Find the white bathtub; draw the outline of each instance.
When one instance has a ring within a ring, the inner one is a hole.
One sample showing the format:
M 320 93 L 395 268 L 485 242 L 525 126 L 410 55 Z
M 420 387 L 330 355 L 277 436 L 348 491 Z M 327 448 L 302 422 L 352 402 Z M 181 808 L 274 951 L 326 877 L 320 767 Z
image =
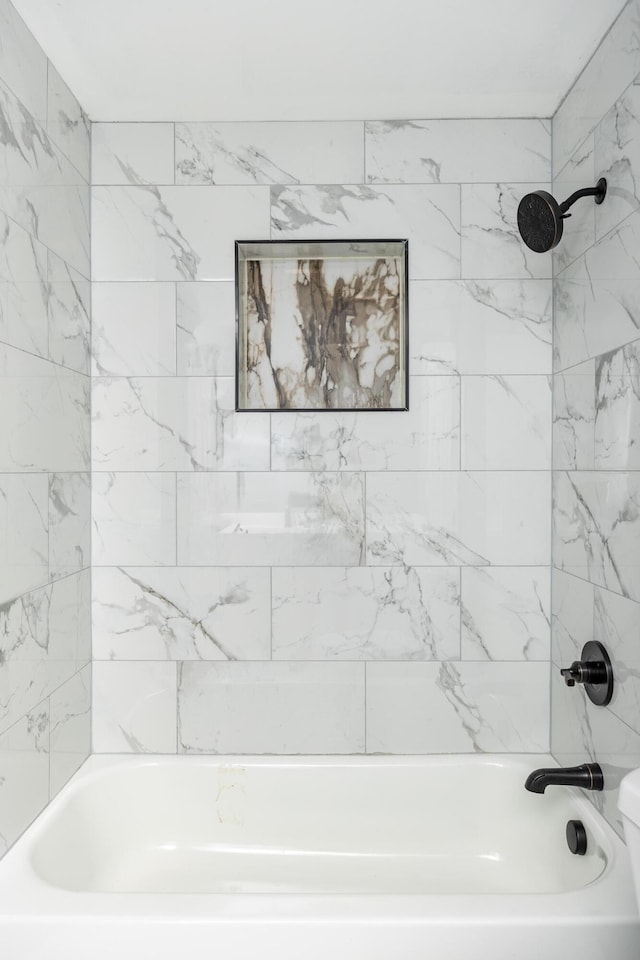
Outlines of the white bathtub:
M 554 765 L 550 757 L 306 758 L 93 757 L 0 863 L 0 944 L 5 960 L 255 960 L 489 960 L 605 960 L 636 960 L 640 954 L 640 928 L 625 847 L 580 791 L 550 787 L 545 795 L 528 794 L 522 784 L 533 767 Z M 572 856 L 565 843 L 566 820 L 582 819 L 589 835 L 587 856 Z

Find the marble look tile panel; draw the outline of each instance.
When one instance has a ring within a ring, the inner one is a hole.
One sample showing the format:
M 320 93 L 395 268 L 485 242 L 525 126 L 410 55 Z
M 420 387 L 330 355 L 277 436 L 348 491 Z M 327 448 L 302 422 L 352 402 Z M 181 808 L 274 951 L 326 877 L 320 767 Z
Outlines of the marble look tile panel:
M 0 603 L 4 603 L 48 581 L 48 478 L 46 474 L 0 474 Z
M 297 567 L 273 569 L 273 658 L 277 660 L 435 660 L 458 659 L 460 654 L 460 573 L 458 568 L 429 569 L 402 567 L 378 568 L 348 568 Z
M 174 181 L 174 124 L 165 122 L 134 122 L 107 123 L 95 122 L 91 125 L 92 145 L 91 166 L 91 185 L 130 185 L 153 184 L 172 185 Z
M 0 817 L 0 857 L 6 852 L 49 802 L 49 713 L 48 704 L 45 700 L 35 709 L 24 716 L 0 737 Z
M 596 236 L 600 238 L 640 207 L 640 77 L 637 77 L 598 125 L 595 132 L 595 165 L 598 177 L 603 176 L 607 178 L 607 192 L 605 202 L 595 207 Z
M 88 469 L 89 451 L 89 385 L 86 377 L 26 353 L 0 344 L 0 379 L 3 391 L 3 405 L 0 414 L 0 471 L 82 471 Z
M 269 570 L 256 568 L 179 568 L 127 567 L 123 568 L 96 568 L 93 572 L 93 656 L 99 660 L 263 660 L 271 657 L 271 591 Z
M 170 473 L 92 473 L 92 559 L 95 566 L 126 565 L 174 565 L 176 561 L 176 476 Z
M 94 280 L 232 280 L 234 276 L 234 240 L 244 236 L 261 238 L 269 236 L 269 188 L 265 186 L 208 188 L 201 186 L 97 186 L 92 190 L 92 268 Z
M 360 473 L 256 473 L 178 474 L 178 564 L 183 565 L 273 566 L 306 565 L 359 565 L 364 559 L 364 478 Z
M 235 283 L 228 281 L 214 282 L 185 282 L 177 284 L 177 374 L 189 376 L 235 376 Z
M 546 752 L 549 747 L 549 698 L 548 663 L 370 663 L 366 665 L 366 694 L 367 752 L 407 754 L 477 752 Z
M 0 338 L 4 343 L 44 357 L 48 356 L 48 316 L 47 249 L 12 220 L 0 212 Z
M 552 367 L 552 291 L 550 279 L 507 280 L 417 281 L 410 283 L 411 330 L 410 335 L 410 369 L 413 374 L 549 374 Z
M 609 708 L 614 714 L 631 727 L 640 737 L 640 648 L 637 640 L 640 635 L 640 604 L 599 587 L 594 587 L 594 639 L 604 645 L 611 657 L 614 676 L 614 687 L 613 696 Z
M 640 74 L 640 0 L 630 0 L 557 110 L 552 122 L 553 144 L 553 170 L 558 173 L 621 93 Z
M 538 189 L 549 189 L 549 183 L 500 183 L 462 184 L 461 192 L 461 277 L 467 278 L 548 278 L 552 276 L 551 254 L 539 254 L 532 251 L 524 244 L 518 230 L 516 217 L 518 205 L 523 196 Z
M 17 12 L 10 0 L 0 0 L 0 78 L 14 93 L 37 120 L 44 124 L 47 114 L 47 57 Z
M 619 350 L 599 357 L 595 366 L 595 396 L 596 408 L 594 430 L 594 464 L 597 469 L 628 470 L 640 470 L 640 339 Z
M 640 474 L 621 472 L 578 472 L 572 473 L 556 471 L 554 475 L 554 555 L 553 562 L 558 567 L 636 601 L 640 600 Z
M 208 123 L 176 123 L 176 183 L 195 184 L 270 184 L 353 183 L 362 182 L 364 175 L 363 122 L 291 122 L 245 123 L 238 122 Z
M 353 239 L 406 238 L 410 242 L 409 279 L 459 278 L 460 274 L 460 187 L 456 185 L 401 185 L 391 186 L 321 185 L 315 186 L 279 186 L 271 188 L 271 239 Z
M 49 358 L 54 362 L 88 376 L 90 367 L 91 315 L 91 286 L 89 281 L 52 252 L 48 250 L 48 294 Z
M 359 412 L 277 413 L 271 415 L 272 449 L 272 470 L 423 470 L 458 469 L 460 464 L 460 380 L 454 376 L 410 377 L 409 410 L 389 412 L 375 411 Z
M 554 366 L 557 371 L 615 349 L 638 338 L 640 326 L 640 263 L 636 252 L 640 243 L 640 212 L 633 214 L 618 227 L 589 249 L 586 254 L 562 272 L 554 281 L 555 309 L 554 334 Z
M 482 660 L 504 661 L 529 660 L 548 661 L 550 650 L 551 606 L 549 567 L 467 567 L 462 569 L 461 598 L 461 657 L 465 661 Z
M 549 470 L 551 465 L 551 378 L 544 376 L 491 376 L 462 376 L 461 415 L 461 465 L 463 470 Z
M 583 199 L 571 208 L 571 215 L 563 221 L 563 233 L 561 242 L 553 251 L 552 255 L 555 275 L 559 273 L 595 243 L 596 212 L 598 207 L 592 199 Z M 553 182 L 553 195 L 561 202 L 565 200 L 574 192 L 585 187 L 594 186 L 601 174 L 595 158 L 594 137 L 592 133 L 577 150 Z
M 562 766 L 571 766 L 590 761 L 597 761 L 604 771 L 605 789 L 601 792 L 590 792 L 586 795 L 619 834 L 623 834 L 621 816 L 617 808 L 618 791 L 621 779 L 632 770 L 640 766 L 640 735 L 619 719 L 611 710 L 594 706 L 587 698 L 579 684 L 572 688 L 567 688 L 557 670 L 552 675 L 551 693 L 552 701 L 552 753 Z
M 368 182 L 422 183 L 485 182 L 495 180 L 548 180 L 550 176 L 550 121 L 537 119 L 433 119 L 421 120 L 372 121 L 365 123 L 366 178 Z
M 47 113 L 47 133 L 88 183 L 90 179 L 90 121 L 74 95 L 50 62 L 48 66 Z
M 108 376 L 173 376 L 176 372 L 176 292 L 174 283 L 98 282 L 92 284 L 92 373 L 93 377 Z
M 179 753 L 324 754 L 364 753 L 364 663 L 202 663 L 188 662 L 180 665 L 178 679 L 178 749 Z
M 546 565 L 549 555 L 549 480 L 547 471 L 529 472 L 524 471 L 455 473 L 443 471 L 435 473 L 373 473 L 367 475 L 367 557 L 370 565 L 406 564 L 430 566 L 453 565 L 471 566 Z
M 48 478 L 49 484 L 49 579 L 55 579 L 66 576 L 89 566 L 91 561 L 90 539 L 91 527 L 91 493 L 90 476 L 88 472 L 50 474 Z
M 92 740 L 94 753 L 149 753 L 176 754 L 176 721 L 177 713 L 176 684 L 177 664 L 173 662 L 150 662 L 94 661 L 92 668 Z
M 50 699 L 50 768 L 49 775 L 50 797 L 54 797 L 83 763 L 91 751 L 91 665 L 87 665 L 52 693 Z
M 552 643 L 551 656 L 554 670 L 570 665 L 574 660 L 579 660 L 584 644 L 594 639 L 594 586 L 587 581 L 553 567 L 552 572 Z
M 234 381 L 230 378 L 145 377 L 141 378 L 96 378 L 92 384 L 92 439 L 94 468 L 100 470 L 264 470 L 269 468 L 270 456 L 269 418 L 267 413 L 235 413 Z
M 569 470 L 589 470 L 594 468 L 594 428 L 596 413 L 595 382 L 595 360 L 584 362 L 554 375 L 553 380 L 553 459 L 554 469 Z

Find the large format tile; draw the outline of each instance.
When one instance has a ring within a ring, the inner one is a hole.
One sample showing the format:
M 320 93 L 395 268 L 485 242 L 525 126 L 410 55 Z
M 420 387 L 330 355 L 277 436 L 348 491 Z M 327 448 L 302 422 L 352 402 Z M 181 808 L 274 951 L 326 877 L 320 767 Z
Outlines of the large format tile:
M 409 239 L 409 274 L 411 279 L 456 278 L 460 277 L 460 188 L 456 185 L 401 185 L 380 187 L 349 185 L 279 186 L 271 188 L 271 209 L 272 239 L 283 239 Z
M 569 666 L 575 660 L 579 660 L 584 644 L 594 639 L 594 586 L 587 581 L 561 570 L 552 568 L 552 647 L 551 651 L 553 670 Z
M 548 567 L 467 567 L 462 570 L 461 600 L 462 610 L 461 657 L 465 660 L 548 660 L 550 651 L 550 572 Z
M 424 183 L 484 182 L 499 180 L 547 180 L 550 176 L 550 121 L 535 119 L 441 119 L 424 120 L 372 121 L 365 124 L 366 170 L 367 182 Z
M 228 280 L 234 278 L 234 241 L 241 236 L 263 238 L 269 235 L 269 188 L 265 186 L 208 188 L 201 186 L 115 186 L 111 187 L 97 186 L 92 190 L 92 272 L 94 280 Z
M 91 135 L 90 122 L 76 98 L 50 62 L 48 66 L 47 132 L 60 149 L 79 171 L 88 183 L 90 178 L 90 139 Z
M 95 661 L 92 668 L 92 728 L 93 750 L 98 753 L 176 753 L 177 706 L 176 695 L 176 662 L 139 662 Z
M 180 474 L 178 481 L 178 563 L 182 565 L 232 565 L 286 566 L 294 564 L 319 565 L 357 565 L 364 560 L 364 480 L 360 473 L 307 473 L 287 474 L 256 473 Z
M 49 802 L 49 718 L 48 703 L 45 701 L 32 711 L 28 712 L 0 737 L 0 768 L 2 772 L 0 779 L 0 858 Z
M 598 177 L 603 176 L 607 178 L 607 192 L 605 202 L 595 208 L 596 236 L 601 237 L 632 213 L 640 208 L 640 188 L 636 184 L 637 172 L 640 168 L 640 78 L 636 78 L 599 124 L 595 132 L 595 166 Z
M 361 182 L 364 176 L 363 122 L 335 122 L 205 123 L 176 123 L 176 183 L 199 184 L 241 184 L 342 183 Z
M 93 572 L 93 656 L 99 660 L 254 660 L 269 659 L 271 654 L 270 578 L 268 569 L 211 567 L 197 568 L 179 568 L 127 567 L 123 568 L 96 568 Z
M 0 338 L 4 343 L 43 357 L 48 357 L 48 318 L 47 249 L 24 229 L 0 212 Z
M 431 660 L 458 659 L 460 652 L 460 622 L 459 569 L 389 568 L 294 568 L 273 569 L 273 658 L 280 660 Z
M 464 566 L 507 565 L 545 565 L 549 560 L 549 480 L 547 471 L 529 472 L 525 471 L 456 473 L 442 471 L 437 473 L 376 473 L 367 475 L 367 541 L 368 563 L 377 565 L 398 564 L 434 566 L 460 564 Z
M 48 250 L 48 285 L 49 358 L 54 362 L 84 374 L 89 375 L 91 329 L 91 283 L 54 253 Z
M 594 468 L 594 429 L 596 414 L 595 364 L 592 360 L 575 366 L 554 375 L 553 380 L 553 459 L 554 469 L 575 470 L 588 470 Z
M 599 357 L 595 366 L 595 389 L 594 464 L 596 469 L 627 470 L 640 470 L 640 339 L 619 350 Z
M 640 736 L 640 651 L 638 640 L 640 633 L 640 604 L 604 589 L 596 587 L 594 593 L 594 639 L 602 643 L 609 653 L 612 661 L 614 680 L 613 696 L 609 708 L 614 714 L 631 727 Z
M 49 578 L 53 579 L 65 576 L 89 566 L 91 562 L 90 537 L 91 523 L 91 491 L 90 476 L 88 472 L 82 473 L 61 473 L 49 475 Z
M 180 667 L 178 681 L 179 753 L 347 754 L 364 752 L 364 665 L 352 663 L 201 663 L 187 662 Z
M 91 665 L 87 665 L 50 695 L 50 797 L 55 796 L 88 756 L 91 750 Z
M 367 752 L 404 754 L 478 752 L 546 752 L 549 747 L 549 701 L 548 664 L 542 663 L 370 663 L 366 665 L 366 690 Z
M 104 473 L 94 472 L 92 476 L 92 561 L 96 566 L 136 564 L 153 565 L 174 565 L 176 558 L 176 478 L 174 473 Z
M 10 0 L 0 0 L 0 77 L 40 123 L 45 123 L 47 114 L 47 58 L 44 52 L 22 20 Z
M 585 252 L 595 241 L 596 205 L 593 199 L 582 199 L 572 207 L 570 216 L 564 219 L 562 240 L 552 253 L 555 274 L 559 273 L 567 266 Z M 594 138 L 592 134 L 581 145 L 553 182 L 553 194 L 560 204 L 578 189 L 594 186 L 601 174 L 595 160 Z
M 33 474 L 1 474 L 0 480 L 0 603 L 3 603 L 47 582 L 49 560 L 48 477 L 45 473 Z
M 101 282 L 92 284 L 92 376 L 167 376 L 176 374 L 176 292 L 174 283 Z
M 91 184 L 96 185 L 107 185 L 174 184 L 174 123 L 92 123 L 92 169 Z
M 235 376 L 236 367 L 235 350 L 235 284 L 229 281 L 212 282 L 185 282 L 177 284 L 177 371 L 179 375 L 206 376 Z

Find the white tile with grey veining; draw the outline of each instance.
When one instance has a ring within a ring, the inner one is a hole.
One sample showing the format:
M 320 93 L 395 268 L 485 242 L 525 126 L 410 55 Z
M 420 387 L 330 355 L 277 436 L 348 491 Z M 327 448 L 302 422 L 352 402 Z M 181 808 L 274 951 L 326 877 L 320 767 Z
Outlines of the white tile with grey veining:
M 272 239 L 373 239 L 388 238 L 409 239 L 409 274 L 411 279 L 456 278 L 460 277 L 460 188 L 456 185 L 407 185 L 377 186 L 324 185 L 320 186 L 279 186 L 271 188 Z
M 47 492 L 48 478 L 46 474 L 2 474 L 0 481 L 0 604 L 46 582 L 48 578 L 48 529 Z
M 91 286 L 89 281 L 52 252 L 48 250 L 48 310 L 49 332 L 49 357 L 54 362 L 84 374 L 89 374 L 91 329 Z
M 595 366 L 595 395 L 596 408 L 594 433 L 595 437 L 595 469 L 628 470 L 640 470 L 640 339 L 621 349 L 598 357 Z
M 47 58 L 44 52 L 22 20 L 10 0 L 0 0 L 0 79 L 10 88 L 26 107 L 41 123 L 45 122 L 47 114 Z
M 462 569 L 461 598 L 461 657 L 465 661 L 482 660 L 512 661 L 519 660 L 549 660 L 551 611 L 550 588 L 550 569 L 546 567 L 480 567 Z
M 594 596 L 594 639 L 602 643 L 608 652 L 612 662 L 614 681 L 613 696 L 608 709 L 630 726 L 640 735 L 640 647 L 637 640 L 640 635 L 640 604 L 599 587 L 595 587 Z
M 48 324 L 47 309 L 49 293 L 47 278 L 47 249 L 11 219 L 0 213 L 0 340 L 7 344 L 44 357 L 48 356 Z
M 89 473 L 58 473 L 49 475 L 49 579 L 56 579 L 90 566 L 91 561 L 90 541 L 91 523 L 91 493 Z
M 42 359 L 0 344 L 0 380 L 3 392 L 3 404 L 0 413 L 0 471 L 79 471 L 88 469 L 89 423 L 88 378 Z
M 554 564 L 558 567 L 629 598 L 640 601 L 640 474 L 621 472 L 582 472 L 568 473 L 556 471 L 554 475 Z
M 594 468 L 594 426 L 596 415 L 595 380 L 595 362 L 591 360 L 583 364 L 579 364 L 554 375 L 553 380 L 553 469 L 574 470 L 588 470 Z
M 415 374 L 545 374 L 551 372 L 552 304 L 551 280 L 508 279 L 507 280 L 477 281 L 414 281 L 410 285 L 411 328 L 409 342 L 411 372 Z
M 519 233 L 516 220 L 518 204 L 524 195 L 538 189 L 549 189 L 549 183 L 500 183 L 461 184 L 461 277 L 466 278 L 548 278 L 552 276 L 551 254 L 536 254 L 526 246 Z
M 357 183 L 364 179 L 363 122 L 265 122 L 176 123 L 176 183 L 197 184 L 234 184 Z
M 93 471 L 92 478 L 92 556 L 94 565 L 174 565 L 176 558 L 176 476 L 170 473 L 104 473 Z
M 269 569 L 224 567 L 176 568 L 127 567 L 123 568 L 96 568 L 93 573 L 93 656 L 99 660 L 265 660 L 271 657 L 271 602 Z
M 187 662 L 180 665 L 178 679 L 178 749 L 179 753 L 322 754 L 364 753 L 364 663 L 215 663 Z
M 571 265 L 554 281 L 555 307 L 554 334 L 554 364 L 556 369 L 561 369 L 613 350 L 637 338 L 640 327 L 640 259 L 637 252 L 640 241 L 640 212 L 637 212 L 588 250 L 586 254 Z
M 561 104 L 554 117 L 552 125 L 553 137 L 553 168 L 558 173 L 618 96 L 636 77 L 640 71 L 640 0 L 630 0 L 611 28 Z
M 370 121 L 365 124 L 366 182 L 421 183 L 483 182 L 499 180 L 544 180 L 550 178 L 550 121 L 538 119 L 434 119 L 415 120 Z
M 70 164 L 49 138 L 44 129 L 15 94 L 2 80 L 0 75 L 0 147 L 0 187 L 5 191 L 22 187 L 67 182 L 70 170 Z M 79 179 L 78 171 L 74 171 L 75 180 Z M 46 100 L 46 76 L 44 94 Z
M 604 176 L 607 181 L 606 201 L 595 207 L 596 236 L 600 238 L 629 215 L 640 208 L 640 78 L 637 77 L 601 121 L 595 131 L 595 163 L 598 177 Z
M 230 280 L 234 278 L 234 241 L 239 237 L 267 237 L 269 233 L 269 188 L 265 186 L 244 186 L 221 187 L 213 190 L 203 186 L 99 186 L 92 189 L 92 271 L 94 280 Z
M 436 660 L 458 659 L 460 654 L 460 574 L 458 568 L 433 569 L 402 567 L 376 568 L 350 568 L 294 567 L 273 569 L 273 659 L 280 660 Z
M 178 561 L 180 565 L 278 566 L 299 565 L 359 565 L 364 560 L 364 477 L 358 473 L 208 473 L 178 474 Z
M 463 470 L 549 470 L 551 465 L 551 384 L 548 376 L 487 376 L 462 376 L 461 430 L 461 465 Z
M 50 62 L 48 67 L 47 126 L 48 135 L 79 171 L 88 183 L 90 178 L 90 121 L 76 98 L 55 68 Z
M 563 220 L 563 231 L 561 241 L 552 254 L 554 269 L 556 275 L 583 253 L 594 243 L 597 206 L 592 198 L 581 200 L 571 207 L 570 215 Z M 553 182 L 553 194 L 559 203 L 564 201 L 577 190 L 595 185 L 600 173 L 596 174 L 596 166 L 594 146 L 594 137 L 592 133 L 581 145 Z
M 549 749 L 549 691 L 547 663 L 376 663 L 366 664 L 366 689 L 367 752 L 407 754 L 477 752 L 543 752 Z
M 50 795 L 52 799 L 81 765 L 91 752 L 91 665 L 87 665 L 50 695 Z
M 0 847 L 0 858 L 45 807 L 49 800 L 49 704 L 45 701 L 21 718 L 0 737 Z
M 372 473 L 367 475 L 367 562 L 372 565 L 402 564 L 432 566 L 451 565 L 474 566 L 497 565 L 545 565 L 549 556 L 549 481 L 547 471 L 528 472 L 524 471 L 458 473 L 442 471 L 429 473 Z
M 234 381 L 230 378 L 191 377 L 147 377 L 143 378 L 96 378 L 92 385 L 92 440 L 94 469 L 118 470 L 267 470 L 270 462 L 269 417 L 263 413 L 235 413 Z
M 171 376 L 176 374 L 176 292 L 174 283 L 98 282 L 92 284 L 92 376 Z
M 174 124 L 166 122 L 110 123 L 95 122 L 91 126 L 92 141 L 91 170 L 91 184 L 96 185 L 116 185 L 165 184 L 170 185 L 174 183 Z
M 148 662 L 94 661 L 92 668 L 92 740 L 94 753 L 149 753 L 172 754 L 176 752 L 177 707 L 176 692 L 176 662 Z
M 235 284 L 229 281 L 212 282 L 185 282 L 177 284 L 177 374 L 189 376 L 235 376 Z
M 552 571 L 552 641 L 551 656 L 554 669 L 570 665 L 575 660 L 579 660 L 584 644 L 594 639 L 594 586 L 588 582 L 554 567 Z
M 409 390 L 410 402 L 408 411 L 343 413 L 337 412 L 271 414 L 272 444 L 272 470 L 419 470 L 458 469 L 460 464 L 460 380 L 454 376 L 437 377 L 411 377 Z

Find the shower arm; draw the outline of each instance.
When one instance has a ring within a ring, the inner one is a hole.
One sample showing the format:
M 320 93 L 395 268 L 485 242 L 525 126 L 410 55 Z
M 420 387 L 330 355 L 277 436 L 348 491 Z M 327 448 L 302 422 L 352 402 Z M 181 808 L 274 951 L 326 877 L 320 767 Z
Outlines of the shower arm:
M 606 181 L 599 180 L 596 187 L 579 189 L 572 194 L 563 202 L 559 206 L 563 219 L 570 216 L 566 211 L 579 199 L 591 196 L 595 197 L 595 201 L 598 205 L 603 202 L 606 191 Z

